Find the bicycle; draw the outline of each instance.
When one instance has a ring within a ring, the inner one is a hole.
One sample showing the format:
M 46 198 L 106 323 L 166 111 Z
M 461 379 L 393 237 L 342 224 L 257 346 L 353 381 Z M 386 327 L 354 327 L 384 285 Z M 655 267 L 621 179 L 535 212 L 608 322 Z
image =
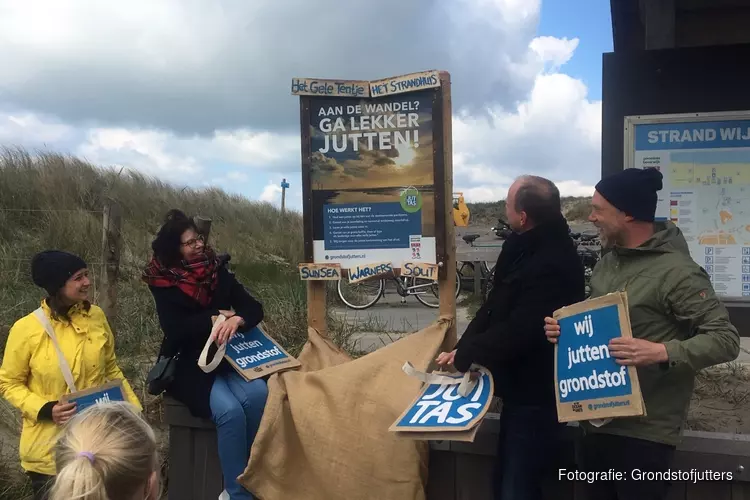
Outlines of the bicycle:
M 601 245 L 597 234 L 589 234 L 574 232 L 570 232 L 571 236 L 575 244 L 578 253 L 584 266 L 585 288 L 585 298 L 588 299 L 591 294 L 591 287 L 590 283 L 594 268 L 601 257 L 599 252 L 590 247 Z
M 598 235 L 574 232 L 570 231 L 570 235 L 576 246 L 577 252 L 584 266 L 585 290 L 585 298 L 588 299 L 591 294 L 591 287 L 590 283 L 594 268 L 600 259 L 600 253 L 592 248 L 600 245 Z M 494 265 L 486 277 L 483 292 L 483 301 L 486 301 L 493 287 L 495 270 Z
M 576 241 L 578 245 L 583 246 L 590 246 L 601 247 L 601 242 L 598 233 L 594 233 L 576 232 L 570 231 L 570 236 Z
M 494 270 L 496 263 L 492 263 L 492 267 L 490 267 L 487 261 L 480 261 L 480 280 L 484 280 L 482 287 L 483 300 L 485 300 L 491 290 L 492 285 L 491 283 L 494 276 Z M 463 235 L 462 238 L 466 243 L 475 248 L 492 247 L 498 247 L 502 248 L 504 242 L 499 244 L 475 244 L 475 241 L 482 235 L 474 233 L 472 234 Z M 466 261 L 462 261 L 458 272 L 462 274 L 462 272 L 465 266 L 469 266 L 473 271 L 473 272 L 476 277 L 476 270 L 473 262 Z M 493 231 L 501 228 L 491 228 L 490 231 Z
M 385 293 L 386 281 L 391 280 L 395 283 L 397 292 L 402 298 L 401 303 L 405 302 L 407 297 L 411 295 L 415 296 L 419 302 L 428 307 L 433 308 L 439 308 L 439 286 L 437 281 L 423 278 L 390 275 L 386 278 L 374 279 L 351 283 L 346 279 L 339 279 L 337 285 L 337 292 L 340 300 L 350 309 L 363 310 L 375 305 Z M 351 296 L 357 297 L 362 296 L 357 292 L 362 291 L 368 292 L 367 296 L 372 297 L 359 304 L 350 299 L 350 288 L 354 291 Z M 456 274 L 456 286 L 455 295 L 457 299 L 460 294 L 461 288 L 461 276 L 457 269 Z M 434 301 L 430 300 L 434 297 Z

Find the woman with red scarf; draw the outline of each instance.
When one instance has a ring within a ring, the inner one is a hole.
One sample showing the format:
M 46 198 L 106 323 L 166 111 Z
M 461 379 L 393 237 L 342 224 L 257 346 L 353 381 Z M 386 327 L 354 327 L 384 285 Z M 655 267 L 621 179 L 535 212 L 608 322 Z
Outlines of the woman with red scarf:
M 244 332 L 253 328 L 263 320 L 263 308 L 226 267 L 227 257 L 217 256 L 198 233 L 194 221 L 178 210 L 171 210 L 152 244 L 153 258 L 143 273 L 143 280 L 147 283 L 154 298 L 159 321 L 164 334 L 159 357 L 176 357 L 174 377 L 166 391 L 170 396 L 186 405 L 194 416 L 212 419 L 217 427 L 219 453 L 226 490 L 231 500 L 254 498 L 235 480 L 247 467 L 250 450 L 261 420 L 267 396 L 267 387 L 264 378 L 247 382 L 224 359 L 214 371 L 206 373 L 198 366 L 198 358 L 212 331 L 214 319 L 221 314 L 229 318 L 218 327 L 216 343 L 223 344 L 239 331 Z M 209 359 L 217 348 L 213 344 Z

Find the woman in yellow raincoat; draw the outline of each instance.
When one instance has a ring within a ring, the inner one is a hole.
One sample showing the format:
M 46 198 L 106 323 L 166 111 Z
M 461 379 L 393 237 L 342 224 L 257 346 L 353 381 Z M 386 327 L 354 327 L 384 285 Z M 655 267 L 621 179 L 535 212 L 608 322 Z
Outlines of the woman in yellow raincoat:
M 11 328 L 0 368 L 0 395 L 22 412 L 23 425 L 19 448 L 21 465 L 30 477 L 35 500 L 45 499 L 55 477 L 54 447 L 62 425 L 76 413 L 75 404 L 61 404 L 59 398 L 70 391 L 71 382 L 78 391 L 95 387 L 114 380 L 121 380 L 125 397 L 141 411 L 141 405 L 117 364 L 113 334 L 103 311 L 88 301 L 90 282 L 86 263 L 77 256 L 62 251 L 44 251 L 32 258 L 31 269 L 33 282 L 47 291 L 48 297 L 42 301 L 40 309 L 51 325 L 64 360 L 60 360 L 55 344 L 39 317 L 33 312 L 18 320 Z

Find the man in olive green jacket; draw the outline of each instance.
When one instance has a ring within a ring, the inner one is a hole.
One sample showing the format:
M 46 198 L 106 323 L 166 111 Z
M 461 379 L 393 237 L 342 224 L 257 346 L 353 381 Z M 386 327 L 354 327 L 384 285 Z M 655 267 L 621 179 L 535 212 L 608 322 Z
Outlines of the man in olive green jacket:
M 739 353 L 739 335 L 729 318 L 727 310 L 717 297 L 706 272 L 691 258 L 686 241 L 680 229 L 671 222 L 654 222 L 658 190 L 662 190 L 662 175 L 656 169 L 629 169 L 601 181 L 596 187 L 589 219 L 599 228 L 602 247 L 608 250 L 594 269 L 591 282 L 592 298 L 619 291 L 627 292 L 633 338 L 612 339 L 609 351 L 619 364 L 635 366 L 648 416 L 615 418 L 600 427 L 582 421 L 584 433 L 580 454 L 583 470 L 600 472 L 612 469 L 624 472 L 628 480 L 609 482 L 597 480 L 590 484 L 592 499 L 663 499 L 668 491 L 668 482 L 637 480 L 632 471 L 666 471 L 670 466 L 674 450 L 679 441 L 693 391 L 695 374 L 699 370 L 736 359 Z M 550 342 L 556 342 L 560 330 L 555 320 L 547 318 L 546 332 Z

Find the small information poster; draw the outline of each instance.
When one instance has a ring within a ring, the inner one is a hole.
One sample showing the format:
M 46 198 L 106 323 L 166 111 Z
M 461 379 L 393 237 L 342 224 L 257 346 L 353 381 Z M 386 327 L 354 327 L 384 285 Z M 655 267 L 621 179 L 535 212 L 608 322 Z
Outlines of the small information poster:
M 452 384 L 440 383 L 426 383 L 416 398 L 392 425 L 390 431 L 402 433 L 404 437 L 429 440 L 440 439 L 460 441 L 473 441 L 479 423 L 489 409 L 494 392 L 494 385 L 491 373 L 481 366 L 477 372 L 479 376 L 472 390 L 465 396 L 461 396 L 458 391 L 463 374 L 440 374 L 456 381 Z
M 625 293 L 615 293 L 568 306 L 555 312 L 555 317 L 559 322 L 561 331 L 555 350 L 555 380 L 558 418 L 560 422 L 576 421 L 616 417 L 645 415 L 645 406 L 642 399 L 636 368 L 618 364 L 609 351 L 609 341 L 618 337 L 632 337 Z
M 64 403 L 76 403 L 76 411 L 80 412 L 91 406 L 100 403 L 106 403 L 118 401 L 125 401 L 124 393 L 122 387 L 121 381 L 117 380 L 92 388 L 75 392 L 70 394 L 64 395 L 60 400 Z
M 304 151 L 310 152 L 303 162 L 303 177 L 305 184 L 310 186 L 307 224 L 311 229 L 312 263 L 339 263 L 344 270 L 374 262 L 389 261 L 398 269 L 406 260 L 437 264 L 436 203 L 444 183 L 440 175 L 436 176 L 435 158 L 441 158 L 435 144 L 442 144 L 441 130 L 433 131 L 437 112 L 434 105 L 440 83 L 437 72 L 427 72 L 373 82 L 365 87 L 359 81 L 346 86 L 341 82 L 329 82 L 322 92 L 320 82 L 296 78 L 292 89 L 295 94 L 310 96 L 302 118 L 307 125 L 303 130 Z
M 240 374 L 248 381 L 263 377 L 281 371 L 299 367 L 301 363 L 284 350 L 281 346 L 257 326 L 245 333 L 239 332 L 227 343 L 225 357 Z

